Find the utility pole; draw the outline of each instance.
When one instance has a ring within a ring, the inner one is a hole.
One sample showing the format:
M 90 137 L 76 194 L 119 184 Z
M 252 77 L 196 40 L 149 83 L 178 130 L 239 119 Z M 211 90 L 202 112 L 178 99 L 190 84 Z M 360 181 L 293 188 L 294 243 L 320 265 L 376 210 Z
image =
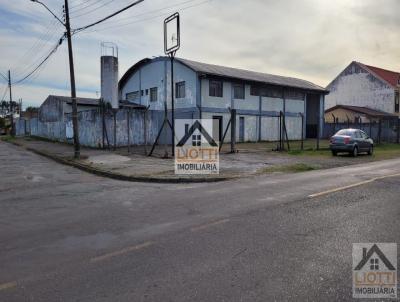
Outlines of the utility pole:
M 76 96 L 75 77 L 74 72 L 73 53 L 72 48 L 71 33 L 70 20 L 69 13 L 68 0 L 65 0 L 64 8 L 65 16 L 65 23 L 45 5 L 45 4 L 38 0 L 30 0 L 33 2 L 37 3 L 41 5 L 59 21 L 66 29 L 65 35 L 67 39 L 68 43 L 68 48 L 70 71 L 70 79 L 72 106 L 72 119 L 73 125 L 74 147 L 74 157 L 79 160 L 80 156 L 80 148 L 79 137 L 78 124 L 77 103 Z M 77 31 L 81 31 L 96 25 L 109 19 L 144 1 L 145 0 L 138 0 L 123 8 L 100 20 L 93 23 L 80 28 L 74 30 L 74 34 Z
M 8 77 L 9 95 L 10 106 L 11 120 L 11 136 L 15 135 L 14 134 L 14 124 L 13 113 L 14 115 L 13 109 L 12 94 L 11 76 L 11 72 L 12 71 L 8 70 Z
M 71 100 L 72 98 L 72 118 L 73 126 L 74 148 L 74 156 L 76 159 L 80 159 L 80 148 L 78 127 L 76 95 L 75 77 L 74 72 L 73 53 L 72 48 L 71 33 L 69 13 L 68 0 L 65 0 L 64 8 L 65 16 L 65 23 L 50 10 L 45 4 L 38 0 L 30 0 L 33 2 L 37 3 L 41 5 L 57 19 L 66 29 L 65 37 L 67 37 L 68 45 L 69 62 L 70 72 Z
M 73 127 L 74 149 L 74 155 L 75 159 L 80 159 L 80 146 L 79 139 L 78 122 L 77 109 L 76 92 L 75 79 L 74 68 L 73 55 L 72 44 L 71 33 L 69 13 L 68 0 L 65 0 L 64 11 L 65 9 L 65 21 L 66 33 L 68 44 L 68 48 L 70 76 L 71 95 L 72 103 L 72 117 Z
M 172 109 L 171 116 L 171 120 L 172 124 L 171 129 L 172 134 L 171 135 L 171 139 L 172 139 L 171 143 L 172 151 L 171 149 L 172 156 L 175 156 L 174 152 L 175 144 L 175 114 L 174 116 L 175 112 L 174 91 L 174 54 L 173 52 L 170 56 L 171 72 L 171 111 Z

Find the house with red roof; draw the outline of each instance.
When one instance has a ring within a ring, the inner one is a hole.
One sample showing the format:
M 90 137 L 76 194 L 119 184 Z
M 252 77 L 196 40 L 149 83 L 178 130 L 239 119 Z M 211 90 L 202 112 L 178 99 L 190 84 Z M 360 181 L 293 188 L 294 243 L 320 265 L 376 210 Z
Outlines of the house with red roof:
M 357 111 L 357 106 L 362 111 L 374 111 L 388 114 L 388 116 L 399 116 L 399 108 L 400 72 L 392 71 L 364 64 L 359 62 L 354 61 L 344 69 L 326 88 L 331 92 L 325 98 L 325 108 L 326 112 L 331 109 L 346 106 L 346 108 L 351 108 L 353 112 Z

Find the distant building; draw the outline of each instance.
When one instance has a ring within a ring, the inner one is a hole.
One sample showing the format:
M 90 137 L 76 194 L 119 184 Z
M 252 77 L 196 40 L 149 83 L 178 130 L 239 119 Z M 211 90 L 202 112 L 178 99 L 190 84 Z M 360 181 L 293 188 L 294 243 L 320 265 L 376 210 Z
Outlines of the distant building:
M 379 68 L 353 61 L 350 65 L 345 68 L 327 87 L 330 92 L 325 101 L 325 109 L 329 109 L 338 105 L 344 105 L 371 108 L 378 111 L 399 116 L 399 101 L 400 79 L 400 73 Z
M 325 111 L 325 122 L 328 123 L 356 123 L 363 123 L 378 122 L 381 120 L 393 120 L 398 119 L 397 115 L 373 109 L 366 107 L 353 106 L 345 105 L 337 105 L 330 108 Z
M 285 112 L 289 139 L 300 139 L 302 134 L 307 137 L 316 137 L 318 133 L 322 133 L 323 123 L 324 98 L 328 91 L 324 88 L 304 80 L 197 62 L 184 59 L 176 58 L 174 65 L 175 118 L 208 118 L 214 120 L 213 140 L 220 141 L 230 119 L 229 109 L 237 109 L 237 141 L 248 141 L 277 140 L 279 136 L 279 111 Z M 163 111 L 165 102 L 171 110 L 171 94 L 170 59 L 166 57 L 158 57 L 153 59 L 144 59 L 135 64 L 124 74 L 119 82 L 119 99 L 137 104 L 143 105 L 154 111 Z M 300 113 L 304 115 L 304 128 L 302 132 Z M 230 136 L 229 130 L 226 136 L 228 142 Z M 317 131 L 319 123 L 321 131 Z
M 29 120 L 33 118 L 38 118 L 39 108 L 35 107 L 28 107 L 26 110 L 21 112 L 20 117 L 21 118 L 26 119 L 24 120 Z
M 64 115 L 72 112 L 72 101 L 71 97 L 51 95 L 49 95 L 46 99 L 41 105 L 39 109 L 39 119 L 43 122 L 49 122 L 64 121 Z M 85 98 L 77 97 L 77 106 L 78 112 L 88 110 L 96 109 L 99 105 L 99 99 Z

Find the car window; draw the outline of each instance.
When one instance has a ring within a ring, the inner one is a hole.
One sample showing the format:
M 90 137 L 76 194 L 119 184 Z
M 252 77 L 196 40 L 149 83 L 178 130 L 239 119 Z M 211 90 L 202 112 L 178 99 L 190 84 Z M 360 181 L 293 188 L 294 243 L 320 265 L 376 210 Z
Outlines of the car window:
M 364 131 L 360 131 L 362 138 L 367 139 L 368 137 L 368 136 Z
M 353 132 L 348 130 L 341 130 L 337 132 L 336 135 L 351 136 L 353 136 Z
M 354 137 L 357 138 L 362 138 L 361 133 L 359 131 L 355 131 L 354 133 Z

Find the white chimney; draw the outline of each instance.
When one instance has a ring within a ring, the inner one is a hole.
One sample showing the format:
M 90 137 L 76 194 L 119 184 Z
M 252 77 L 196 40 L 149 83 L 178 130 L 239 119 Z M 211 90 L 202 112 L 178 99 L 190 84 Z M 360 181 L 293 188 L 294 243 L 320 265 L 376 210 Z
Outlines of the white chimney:
M 118 88 L 118 48 L 116 44 L 109 42 L 102 42 L 101 45 L 101 96 L 104 101 L 111 104 L 112 108 L 115 109 L 119 109 Z

